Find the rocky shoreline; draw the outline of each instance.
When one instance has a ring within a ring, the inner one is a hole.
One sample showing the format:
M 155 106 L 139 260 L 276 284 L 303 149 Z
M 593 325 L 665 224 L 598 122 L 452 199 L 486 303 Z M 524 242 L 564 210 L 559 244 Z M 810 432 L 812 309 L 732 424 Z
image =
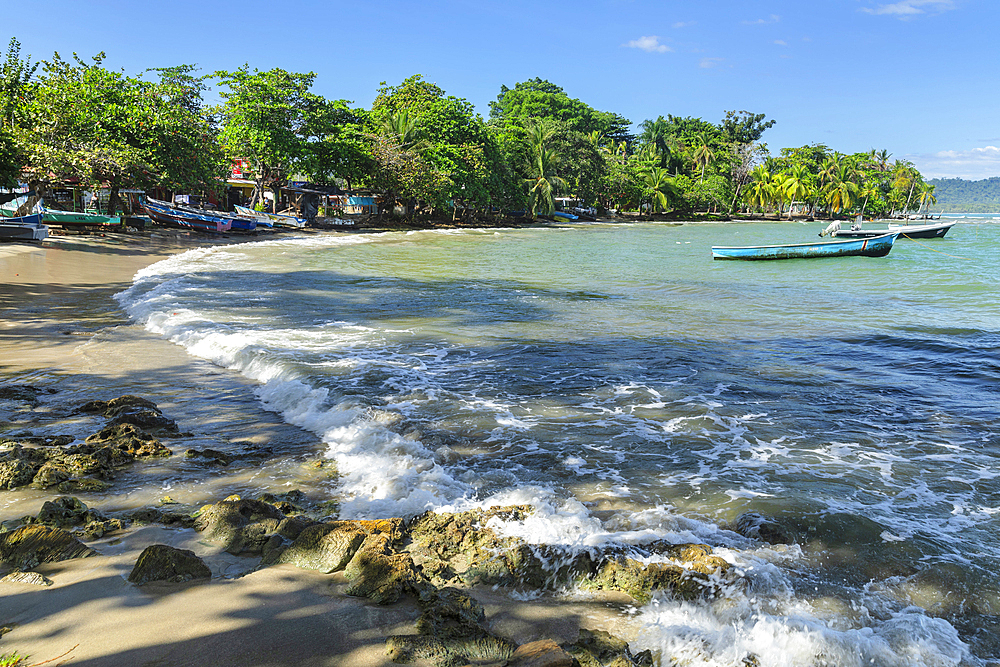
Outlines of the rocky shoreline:
M 104 421 L 99 430 L 78 443 L 74 436 L 54 433 L 44 424 L 0 439 L 0 489 L 9 490 L 27 486 L 53 494 L 35 514 L 3 521 L 0 530 L 0 587 L 23 586 L 46 588 L 59 584 L 59 575 L 43 574 L 46 565 L 77 559 L 102 558 L 101 549 L 90 546 L 150 525 L 197 532 L 200 542 L 239 559 L 240 566 L 219 576 L 196 551 L 163 544 L 149 544 L 133 563 L 127 579 L 133 587 L 155 586 L 159 596 L 194 585 L 211 586 L 221 579 L 243 578 L 273 567 L 289 566 L 345 579 L 343 595 L 366 599 L 379 607 L 415 603 L 417 616 L 410 632 L 384 635 L 384 655 L 393 662 L 453 667 L 462 665 L 609 666 L 671 664 L 671 657 L 631 651 L 626 641 L 602 630 L 581 627 L 574 642 L 542 637 L 520 644 L 497 630 L 477 597 L 485 590 L 507 595 L 555 596 L 570 589 L 583 594 L 611 594 L 629 605 L 643 605 L 657 595 L 683 599 L 712 598 L 739 584 L 741 575 L 707 545 L 655 543 L 576 550 L 530 544 L 503 534 L 503 523 L 523 520 L 534 511 L 530 506 L 491 507 L 456 513 L 430 512 L 408 519 L 338 520 L 336 503 L 314 501 L 298 490 L 252 497 L 232 496 L 201 507 L 182 506 L 165 497 L 158 506 L 111 512 L 98 511 L 71 494 L 111 489 L 118 473 L 139 461 L 174 456 L 202 459 L 213 465 L 230 465 L 235 457 L 218 451 L 168 447 L 189 437 L 150 400 L 128 394 L 108 401 L 90 401 L 72 410 Z M 25 384 L 0 387 L 0 399 L 30 406 L 47 390 Z M 266 447 L 240 455 L 247 466 L 269 455 Z M 744 530 L 760 530 L 761 521 L 746 520 Z M 0 617 L 1 633 L 13 627 Z

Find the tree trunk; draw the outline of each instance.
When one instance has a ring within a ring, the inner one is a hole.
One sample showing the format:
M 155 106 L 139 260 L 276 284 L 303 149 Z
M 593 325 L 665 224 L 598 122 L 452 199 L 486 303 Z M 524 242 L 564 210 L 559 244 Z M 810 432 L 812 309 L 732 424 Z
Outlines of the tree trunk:
M 111 216 L 115 216 L 118 210 L 119 198 L 120 179 L 116 177 L 111 179 L 109 186 L 109 198 L 107 215 Z
M 915 186 L 915 179 L 911 182 L 911 187 L 908 196 L 906 204 L 903 211 L 903 214 L 906 215 L 912 195 L 913 190 Z

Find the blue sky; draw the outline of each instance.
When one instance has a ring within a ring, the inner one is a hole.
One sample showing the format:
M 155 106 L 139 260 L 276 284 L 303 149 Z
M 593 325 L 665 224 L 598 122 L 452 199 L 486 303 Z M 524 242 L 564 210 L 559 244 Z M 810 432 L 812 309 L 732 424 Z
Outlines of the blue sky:
M 927 177 L 983 178 L 1000 175 L 1000 87 L 998 83 L 1000 4 L 994 0 L 701 0 L 581 0 L 576 2 L 437 0 L 428 2 L 287 0 L 281 4 L 262 0 L 152 3 L 114 0 L 36 0 L 5 3 L 0 39 L 19 38 L 23 54 L 45 59 L 55 51 L 89 56 L 105 50 L 108 64 L 134 75 L 149 67 L 196 63 L 204 72 L 250 66 L 316 72 L 315 92 L 368 107 L 382 81 L 394 84 L 417 72 L 452 95 L 468 99 L 485 116 L 500 87 L 539 76 L 596 108 L 621 114 L 636 124 L 659 115 L 697 116 L 717 123 L 728 109 L 765 113 L 778 122 L 763 136 L 771 150 L 819 142 L 845 153 L 878 148 L 914 162 Z

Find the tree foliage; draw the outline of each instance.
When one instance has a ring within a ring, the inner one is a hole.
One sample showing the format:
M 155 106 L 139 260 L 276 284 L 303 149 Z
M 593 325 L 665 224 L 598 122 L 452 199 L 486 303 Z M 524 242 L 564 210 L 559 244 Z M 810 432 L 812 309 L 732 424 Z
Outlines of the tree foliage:
M 74 54 L 72 62 L 65 60 L 56 53 L 51 60 L 42 62 L 42 75 L 20 112 L 14 135 L 24 154 L 24 173 L 37 192 L 42 195 L 55 182 L 77 181 L 93 189 L 107 185 L 111 191 L 110 208 L 115 212 L 118 192 L 122 187 L 217 187 L 224 165 L 221 152 L 207 122 L 194 111 L 177 104 L 170 88 L 103 68 L 103 52 L 87 63 Z
M 221 120 L 220 143 L 230 159 L 241 158 L 248 160 L 254 172 L 255 187 L 254 202 L 262 197 L 264 188 L 281 186 L 291 173 L 294 164 L 306 156 L 306 145 L 313 115 L 322 104 L 322 100 L 310 92 L 316 73 L 293 73 L 277 68 L 268 71 L 250 70 L 248 64 L 234 71 L 218 71 L 213 75 L 226 90 L 219 93 L 224 102 L 217 110 Z

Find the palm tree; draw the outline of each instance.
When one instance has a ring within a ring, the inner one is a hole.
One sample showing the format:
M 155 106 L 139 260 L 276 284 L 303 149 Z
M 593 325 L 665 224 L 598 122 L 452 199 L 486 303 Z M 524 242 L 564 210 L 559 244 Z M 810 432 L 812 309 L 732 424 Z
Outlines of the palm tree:
M 909 161 L 901 161 L 897 160 L 894 165 L 893 170 L 893 182 L 892 187 L 900 191 L 908 188 L 908 195 L 903 210 L 904 214 L 908 210 L 914 189 L 918 183 L 919 173 Z
M 423 128 L 419 120 L 410 114 L 408 110 L 404 109 L 391 114 L 384 119 L 382 125 L 382 134 L 393 139 L 400 149 L 420 148 L 423 144 Z
M 552 129 L 543 127 L 543 123 L 536 123 L 529 127 L 530 152 L 526 169 L 528 176 L 524 181 L 527 187 L 532 218 L 540 212 L 546 215 L 553 213 L 555 209 L 554 195 L 558 190 L 566 187 L 566 182 L 556 174 L 562 157 L 544 144 L 555 133 Z
M 859 190 L 859 195 L 864 197 L 864 202 L 861 208 L 860 215 L 863 217 L 870 198 L 876 195 L 880 192 L 880 182 L 878 178 L 865 178 Z
M 858 193 L 858 186 L 852 179 L 852 168 L 846 163 L 841 163 L 831 177 L 831 181 L 826 191 L 826 202 L 834 214 L 838 213 L 842 210 L 850 209 Z
M 669 133 L 669 124 L 661 116 L 655 121 L 646 120 L 639 126 L 643 129 L 640 135 L 640 141 L 645 145 L 650 145 L 655 146 L 659 160 L 659 168 L 666 168 L 668 163 L 672 157 L 672 153 L 669 143 L 670 138 Z
M 659 167 L 652 167 L 641 172 L 642 179 L 651 195 L 652 210 L 658 212 L 661 208 L 665 209 L 671 201 L 680 195 L 680 191 L 669 174 L 667 169 Z
M 789 171 L 784 174 L 784 179 L 781 186 L 784 193 L 789 199 L 789 219 L 791 221 L 793 205 L 796 199 L 800 198 L 804 200 L 809 194 L 811 189 L 808 182 L 809 175 L 808 170 L 804 164 L 794 164 Z
M 759 206 L 763 210 L 770 201 L 771 195 L 768 187 L 771 181 L 771 174 L 764 165 L 758 165 L 751 173 L 752 182 L 748 188 L 747 195 L 748 202 L 751 207 Z
M 920 196 L 921 207 L 925 209 L 931 205 L 937 203 L 934 193 L 936 186 L 928 183 L 922 183 L 919 198 Z M 924 214 L 926 217 L 926 210 Z
M 703 181 L 705 169 L 709 163 L 713 160 L 715 155 L 705 139 L 703 134 L 698 134 L 698 144 L 695 149 L 693 157 L 696 166 L 700 165 L 701 171 L 699 182 Z

